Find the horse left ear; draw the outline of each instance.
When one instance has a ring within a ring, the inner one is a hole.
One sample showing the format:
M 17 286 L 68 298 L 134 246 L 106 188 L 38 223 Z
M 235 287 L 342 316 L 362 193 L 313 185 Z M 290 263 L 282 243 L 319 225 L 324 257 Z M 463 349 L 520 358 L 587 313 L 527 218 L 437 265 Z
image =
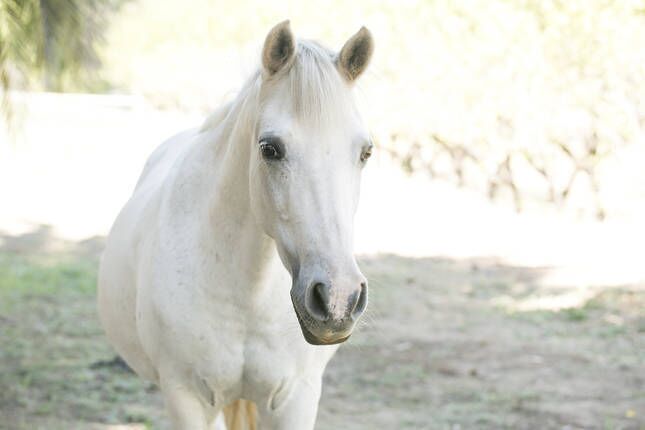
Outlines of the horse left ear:
M 338 55 L 336 62 L 339 71 L 347 81 L 351 82 L 355 80 L 364 72 L 368 65 L 372 55 L 374 47 L 374 42 L 370 32 L 367 28 L 363 27 L 348 40 L 343 47 Z

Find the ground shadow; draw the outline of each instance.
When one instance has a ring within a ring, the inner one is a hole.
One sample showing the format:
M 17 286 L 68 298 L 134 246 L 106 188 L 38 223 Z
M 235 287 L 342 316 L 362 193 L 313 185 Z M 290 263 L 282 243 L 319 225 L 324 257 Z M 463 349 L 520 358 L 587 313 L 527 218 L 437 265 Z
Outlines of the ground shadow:
M 485 428 L 638 428 L 643 425 L 645 367 L 642 353 L 645 349 L 645 295 L 641 289 L 608 287 L 575 309 L 522 311 L 509 305 L 545 292 L 544 278 L 552 268 L 514 267 L 496 259 L 409 258 L 393 255 L 362 256 L 359 261 L 370 282 L 370 303 L 367 315 L 348 343 L 342 346 L 326 372 L 317 430 L 390 428 L 403 429 Z M 22 429 L 99 428 L 104 423 L 142 423 L 156 429 L 168 428 L 158 390 L 126 370 L 107 343 L 96 319 L 95 298 L 97 259 L 105 240 L 99 236 L 78 242 L 61 241 L 48 226 L 38 226 L 31 232 L 17 236 L 0 234 L 0 414 L 3 418 L 0 428 Z
M 21 234 L 9 234 L 0 230 L 0 252 L 17 254 L 22 255 L 37 255 L 61 253 L 72 254 L 81 257 L 87 257 L 98 258 L 105 244 L 105 236 L 94 236 L 78 241 L 72 241 L 63 239 L 57 236 L 53 227 L 45 224 L 37 224 L 31 230 Z

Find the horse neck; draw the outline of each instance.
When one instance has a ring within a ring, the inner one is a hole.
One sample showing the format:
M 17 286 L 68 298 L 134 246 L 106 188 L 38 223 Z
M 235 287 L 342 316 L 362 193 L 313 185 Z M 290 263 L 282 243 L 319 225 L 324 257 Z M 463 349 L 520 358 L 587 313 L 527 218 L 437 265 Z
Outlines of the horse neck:
M 233 267 L 243 267 L 251 287 L 259 285 L 270 266 L 277 261 L 277 252 L 273 240 L 265 234 L 255 220 L 251 208 L 249 184 L 249 171 L 250 157 L 257 119 L 257 109 L 252 98 L 256 96 L 252 92 L 242 99 L 232 104 L 220 127 L 214 130 L 216 142 L 210 142 L 217 166 L 212 183 L 216 183 L 209 200 L 209 223 L 213 240 L 220 241 L 216 246 L 226 252 Z

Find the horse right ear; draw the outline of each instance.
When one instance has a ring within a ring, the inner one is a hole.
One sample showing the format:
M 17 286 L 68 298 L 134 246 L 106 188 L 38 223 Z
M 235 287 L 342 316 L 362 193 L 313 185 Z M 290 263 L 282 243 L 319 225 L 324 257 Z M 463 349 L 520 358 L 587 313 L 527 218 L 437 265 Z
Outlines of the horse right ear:
M 267 36 L 264 45 L 262 56 L 262 60 L 263 66 L 269 77 L 290 66 L 295 56 L 295 52 L 296 48 L 294 34 L 291 32 L 289 19 L 274 26 Z

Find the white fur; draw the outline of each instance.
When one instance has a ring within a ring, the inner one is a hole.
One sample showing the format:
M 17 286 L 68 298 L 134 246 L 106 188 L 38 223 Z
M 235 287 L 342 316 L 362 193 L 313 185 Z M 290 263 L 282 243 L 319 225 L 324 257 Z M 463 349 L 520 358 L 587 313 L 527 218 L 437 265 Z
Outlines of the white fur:
M 140 375 L 159 384 L 175 429 L 209 429 L 224 406 L 242 397 L 256 403 L 262 429 L 311 430 L 314 426 L 324 368 L 338 346 L 313 346 L 304 341 L 290 297 L 291 276 L 278 254 L 288 252 L 314 265 L 322 261 L 333 270 L 338 286 L 332 292 L 333 312 L 340 311 L 360 274 L 352 253 L 353 217 L 358 199 L 361 164 L 359 160 L 366 133 L 351 99 L 351 86 L 338 75 L 329 53 L 311 42 L 299 42 L 297 57 L 289 72 L 269 79 L 260 72 L 251 77 L 236 100 L 217 111 L 201 128 L 184 132 L 163 143 L 150 157 L 133 194 L 117 218 L 107 240 L 99 275 L 99 314 L 109 339 L 121 356 Z M 258 136 L 267 130 L 281 134 L 286 142 L 288 161 L 277 171 L 258 152 Z

